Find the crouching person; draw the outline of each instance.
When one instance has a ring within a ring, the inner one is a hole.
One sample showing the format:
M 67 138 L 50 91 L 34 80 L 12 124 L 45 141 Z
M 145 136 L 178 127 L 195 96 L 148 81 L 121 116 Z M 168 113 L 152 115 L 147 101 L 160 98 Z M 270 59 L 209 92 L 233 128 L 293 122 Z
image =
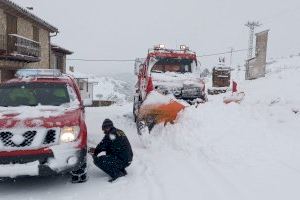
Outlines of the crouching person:
M 123 131 L 115 128 L 112 121 L 108 119 L 105 119 L 102 126 L 102 129 L 105 135 L 101 142 L 97 146 L 95 149 L 91 149 L 90 153 L 92 153 L 95 165 L 109 175 L 111 178 L 108 182 L 113 182 L 118 178 L 127 175 L 125 168 L 130 165 L 133 157 L 133 153 L 129 141 Z M 107 153 L 105 155 L 97 156 L 103 152 Z

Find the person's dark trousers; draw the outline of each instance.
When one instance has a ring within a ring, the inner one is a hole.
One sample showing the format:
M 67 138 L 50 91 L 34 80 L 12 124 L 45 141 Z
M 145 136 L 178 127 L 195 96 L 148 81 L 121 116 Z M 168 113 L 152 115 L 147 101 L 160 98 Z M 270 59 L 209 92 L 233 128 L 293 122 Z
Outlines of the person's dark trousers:
M 128 167 L 129 164 L 124 162 L 116 157 L 117 156 L 107 155 L 103 155 L 99 157 L 93 157 L 95 165 L 113 178 L 117 178 L 121 176 L 122 176 L 126 175 L 123 173 L 125 168 Z

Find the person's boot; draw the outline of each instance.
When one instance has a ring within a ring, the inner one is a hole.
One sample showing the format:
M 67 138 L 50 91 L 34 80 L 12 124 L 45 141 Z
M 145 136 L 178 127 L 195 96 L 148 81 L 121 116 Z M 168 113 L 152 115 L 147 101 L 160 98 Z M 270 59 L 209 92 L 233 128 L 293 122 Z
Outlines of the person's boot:
M 127 172 L 125 168 L 120 171 L 124 174 L 125 177 L 127 174 Z
M 122 171 L 124 170 L 120 171 L 119 175 L 116 176 L 111 178 L 108 182 L 112 183 L 113 182 L 119 178 L 125 176 L 127 173 L 125 169 L 124 169 L 126 173 L 126 174 Z

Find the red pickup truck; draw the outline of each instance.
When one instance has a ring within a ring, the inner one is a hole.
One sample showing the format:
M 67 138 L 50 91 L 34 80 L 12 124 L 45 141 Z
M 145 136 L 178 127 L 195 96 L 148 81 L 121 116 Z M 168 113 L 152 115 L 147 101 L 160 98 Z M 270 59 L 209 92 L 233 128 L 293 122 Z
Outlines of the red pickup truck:
M 16 73 L 16 78 L 0 84 L 0 177 L 10 177 L 48 175 L 64 173 L 71 173 L 73 182 L 82 182 L 86 181 L 87 165 L 86 166 L 87 144 L 87 130 L 85 122 L 85 114 L 83 102 L 80 96 L 78 87 L 74 79 L 70 76 L 62 74 L 58 71 L 54 70 L 21 70 Z

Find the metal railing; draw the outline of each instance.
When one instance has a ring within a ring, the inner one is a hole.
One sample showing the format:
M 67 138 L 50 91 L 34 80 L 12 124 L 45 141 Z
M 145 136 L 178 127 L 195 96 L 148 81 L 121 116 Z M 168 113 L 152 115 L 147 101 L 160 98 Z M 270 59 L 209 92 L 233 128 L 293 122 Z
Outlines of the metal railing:
M 10 43 L 10 45 L 8 45 L 8 51 L 10 54 L 14 54 L 28 56 L 36 57 L 40 57 L 41 53 L 41 48 L 40 43 L 29 39 L 16 34 L 9 34 L 8 37 L 8 43 Z

